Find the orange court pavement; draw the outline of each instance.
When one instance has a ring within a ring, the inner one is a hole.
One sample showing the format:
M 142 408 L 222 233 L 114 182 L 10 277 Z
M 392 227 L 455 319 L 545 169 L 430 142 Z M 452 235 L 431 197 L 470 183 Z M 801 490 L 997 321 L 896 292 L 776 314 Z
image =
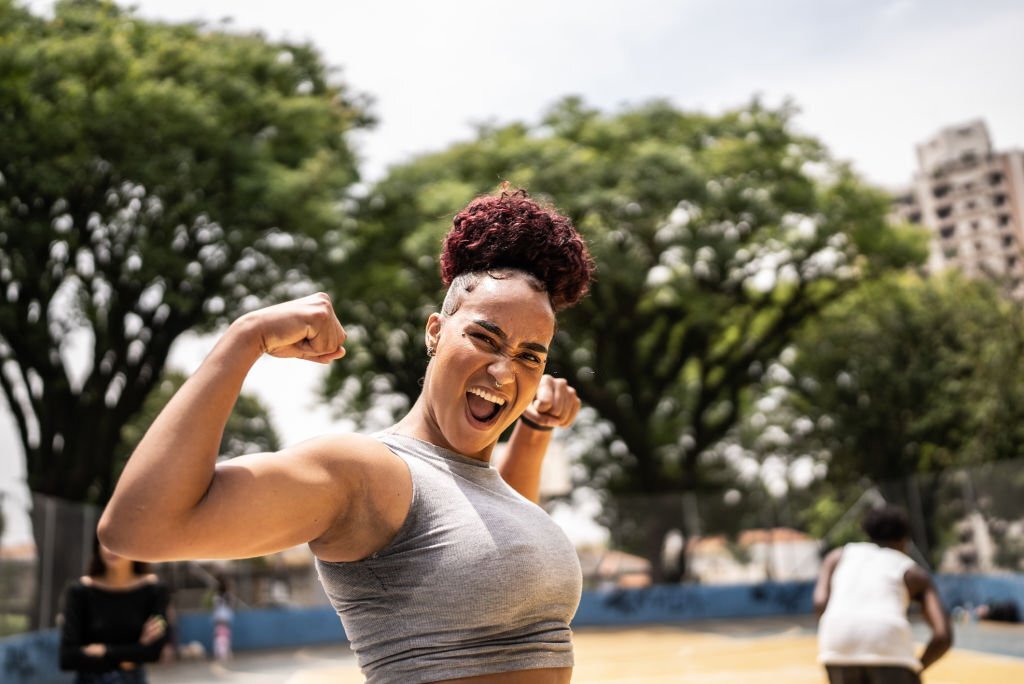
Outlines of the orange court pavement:
M 823 670 L 816 662 L 816 641 L 807 624 L 775 618 L 767 619 L 692 622 L 684 624 L 580 629 L 575 633 L 576 661 L 573 682 L 581 684 L 665 684 L 670 682 L 701 684 L 826 684 Z M 198 662 L 151 669 L 152 684 L 177 684 L 231 681 L 252 684 L 283 682 L 290 684 L 356 684 L 363 681 L 349 649 L 344 645 L 264 653 L 242 654 L 235 660 L 223 665 Z M 956 648 L 923 676 L 924 684 L 1021 684 L 1024 680 L 1024 659 Z M 1006 626 L 1007 636 L 1024 641 L 1024 626 Z

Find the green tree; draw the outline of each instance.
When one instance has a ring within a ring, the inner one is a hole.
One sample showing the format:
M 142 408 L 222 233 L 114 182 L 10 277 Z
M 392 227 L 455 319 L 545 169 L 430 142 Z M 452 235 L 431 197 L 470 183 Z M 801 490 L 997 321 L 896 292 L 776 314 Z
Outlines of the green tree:
M 229 417 L 223 433 L 218 453 L 222 459 L 237 457 L 248 453 L 271 452 L 280 449 L 280 439 L 274 427 L 267 407 L 254 395 L 243 392 L 239 397 Z M 162 379 L 148 396 L 141 409 L 123 429 L 115 467 L 121 468 L 159 413 L 188 378 L 185 374 L 175 371 L 165 371 Z
M 353 353 L 334 372 L 328 391 L 350 410 L 374 413 L 388 394 L 399 409 L 417 394 L 425 363 L 421 323 L 441 300 L 435 255 L 455 210 L 504 179 L 543 194 L 570 215 L 589 241 L 600 270 L 589 299 L 562 315 L 549 368 L 570 378 L 582 398 L 608 426 L 584 456 L 590 483 L 615 497 L 670 495 L 704 486 L 700 457 L 735 425 L 747 398 L 747 391 L 802 324 L 863 279 L 922 259 L 925 246 L 919 233 L 887 224 L 888 198 L 862 184 L 846 166 L 832 161 L 821 143 L 793 131 L 791 106 L 771 109 L 757 103 L 716 117 L 686 112 L 660 101 L 604 115 L 572 97 L 557 104 L 538 125 L 480 126 L 475 139 L 394 167 L 361 201 L 355 215 L 361 230 L 335 252 L 337 278 L 331 286 L 354 339 Z M 671 517 L 657 513 L 657 506 L 607 506 L 607 510 L 634 518 L 632 528 L 649 531 L 649 540 L 633 540 L 633 548 L 653 557 L 666 529 L 679 526 L 676 503 Z
M 350 99 L 310 46 L 270 42 L 259 35 L 236 35 L 197 26 L 147 22 L 106 2 L 59 2 L 53 20 L 42 20 L 8 2 L 0 4 L 3 19 L 0 162 L 0 337 L 4 389 L 15 415 L 28 458 L 31 489 L 73 500 L 104 501 L 115 475 L 110 465 L 122 429 L 159 378 L 171 342 L 184 330 L 212 326 L 300 286 L 319 239 L 340 228 L 336 203 L 357 174 L 345 132 L 368 122 L 360 105 Z M 67 358 L 85 352 L 91 357 L 84 375 L 68 368 Z
M 271 299 L 279 300 L 301 289 L 320 242 L 341 229 L 338 206 L 346 188 L 357 179 L 356 163 L 345 134 L 370 122 L 363 102 L 349 93 L 310 45 L 271 41 L 258 34 L 237 34 L 196 24 L 170 24 L 145 20 L 107 1 L 57 2 L 53 18 L 39 18 L 10 0 L 0 0 L 0 289 L 0 384 L 12 409 L 27 458 L 28 485 L 34 492 L 75 501 L 105 502 L 117 477 L 115 462 L 122 431 L 158 381 L 172 342 L 185 330 L 213 326 Z M 84 373 L 74 362 L 86 356 Z
M 954 469 L 1024 457 L 1024 314 L 1016 303 L 1005 298 L 997 286 L 982 280 L 968 280 L 954 272 L 924 280 L 910 273 L 865 285 L 804 330 L 798 341 L 784 412 L 814 428 L 785 430 L 797 438 L 788 451 L 827 455 L 830 496 L 850 500 L 867 485 L 877 486 L 886 499 L 907 506 L 916 522 L 915 539 L 935 562 L 952 539 L 952 523 L 966 512 L 962 486 L 952 475 Z

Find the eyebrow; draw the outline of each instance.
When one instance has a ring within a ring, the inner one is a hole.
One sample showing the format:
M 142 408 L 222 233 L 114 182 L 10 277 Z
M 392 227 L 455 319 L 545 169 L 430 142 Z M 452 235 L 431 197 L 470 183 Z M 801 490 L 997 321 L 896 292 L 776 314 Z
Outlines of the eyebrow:
M 491 321 L 483 320 L 474 320 L 473 323 L 493 334 L 503 340 L 507 340 L 508 336 L 500 327 Z M 523 342 L 520 347 L 545 354 L 549 353 L 548 349 L 542 344 L 531 342 Z

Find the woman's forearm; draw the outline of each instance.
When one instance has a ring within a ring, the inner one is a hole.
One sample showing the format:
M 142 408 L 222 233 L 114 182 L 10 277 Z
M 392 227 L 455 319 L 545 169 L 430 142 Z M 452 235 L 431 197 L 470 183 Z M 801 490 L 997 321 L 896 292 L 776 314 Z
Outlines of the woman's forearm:
M 135 558 L 147 557 L 150 545 L 158 544 L 163 532 L 178 529 L 189 511 L 200 502 L 211 484 L 223 431 L 248 372 L 261 355 L 260 339 L 249 317 L 243 317 L 233 323 L 195 373 L 175 394 L 150 427 L 127 463 L 99 525 L 99 535 L 104 544 L 116 553 Z
M 502 459 L 495 465 L 504 480 L 524 497 L 536 503 L 539 501 L 540 484 L 543 460 L 552 438 L 552 432 L 533 429 L 519 422 L 513 432 Z
M 950 637 L 945 635 L 934 635 L 927 645 L 920 659 L 922 670 L 926 669 L 932 665 L 948 651 L 952 645 L 952 641 Z

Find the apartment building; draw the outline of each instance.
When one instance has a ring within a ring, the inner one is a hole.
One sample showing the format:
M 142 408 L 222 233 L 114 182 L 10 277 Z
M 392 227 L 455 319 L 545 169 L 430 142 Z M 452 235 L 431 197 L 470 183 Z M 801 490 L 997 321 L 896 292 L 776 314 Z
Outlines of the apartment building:
M 917 146 L 918 169 L 911 187 L 897 194 L 893 211 L 898 218 L 924 225 L 933 232 L 927 266 L 932 273 L 953 266 L 971 276 L 987 276 L 1005 283 L 1014 296 L 1024 298 L 1024 152 L 1017 150 L 1001 152 L 994 151 L 987 125 L 979 119 L 960 125 L 946 128 Z

